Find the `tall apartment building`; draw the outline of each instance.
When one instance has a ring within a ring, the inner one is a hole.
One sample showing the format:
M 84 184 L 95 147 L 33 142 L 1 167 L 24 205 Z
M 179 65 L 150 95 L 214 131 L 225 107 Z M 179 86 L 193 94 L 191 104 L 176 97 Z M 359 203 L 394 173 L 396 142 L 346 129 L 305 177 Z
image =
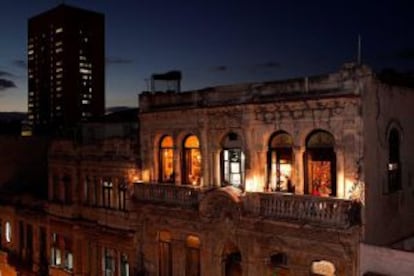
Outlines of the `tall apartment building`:
M 70 127 L 81 121 L 85 121 L 92 117 L 103 115 L 105 106 L 104 99 L 104 76 L 105 72 L 104 41 L 104 15 L 102 14 L 73 7 L 63 4 L 29 19 L 28 24 L 28 121 L 33 133 L 49 133 L 65 127 Z

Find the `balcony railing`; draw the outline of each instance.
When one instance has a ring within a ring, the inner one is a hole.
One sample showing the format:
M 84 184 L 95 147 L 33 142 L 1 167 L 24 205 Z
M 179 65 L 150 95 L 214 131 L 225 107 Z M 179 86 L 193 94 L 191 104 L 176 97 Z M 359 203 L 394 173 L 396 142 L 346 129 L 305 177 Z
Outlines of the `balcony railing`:
M 162 203 L 180 206 L 183 207 L 190 207 L 195 208 L 198 206 L 199 198 L 199 188 L 191 186 L 178 185 L 168 184 L 135 183 L 134 190 L 134 195 L 135 199 L 139 201 L 152 202 Z
M 353 201 L 335 198 L 306 195 L 300 195 L 277 193 L 253 192 L 247 192 L 240 195 L 241 208 L 243 209 L 242 214 L 255 217 L 261 217 L 270 220 L 279 220 L 288 221 L 301 224 L 310 224 L 331 227 L 347 228 L 351 226 L 360 224 L 361 216 L 361 205 Z M 196 187 L 179 185 L 152 183 L 135 183 L 134 190 L 134 196 L 136 201 L 151 203 L 158 203 L 196 209 L 199 205 L 200 200 L 208 199 L 203 195 L 203 189 Z M 211 188 L 210 192 L 215 189 L 221 188 Z M 240 204 L 235 201 L 234 204 Z
M 360 203 L 348 200 L 334 198 L 310 196 L 311 195 L 295 195 L 272 193 L 249 193 L 246 197 L 256 197 L 256 200 L 249 200 L 254 203 L 249 205 L 249 211 L 265 218 L 279 220 L 279 219 L 296 221 L 300 223 L 306 223 L 345 228 L 355 225 L 360 224 L 361 213 Z

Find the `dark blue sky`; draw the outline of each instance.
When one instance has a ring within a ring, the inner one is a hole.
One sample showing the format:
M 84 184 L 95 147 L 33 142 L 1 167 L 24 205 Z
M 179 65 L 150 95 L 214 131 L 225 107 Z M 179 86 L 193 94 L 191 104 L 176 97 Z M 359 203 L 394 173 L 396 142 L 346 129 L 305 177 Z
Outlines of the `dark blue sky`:
M 183 91 L 221 84 L 280 79 L 325 73 L 337 70 L 344 62 L 355 60 L 358 34 L 362 35 L 362 51 L 363 61 L 377 70 L 390 67 L 405 71 L 414 69 L 414 25 L 413 4 L 408 1 L 323 1 L 231 0 L 139 0 L 134 1 L 118 0 L 66 0 L 67 4 L 104 13 L 106 17 L 106 106 L 137 106 L 137 93 L 147 88 L 145 80 L 153 73 L 161 73 L 171 70 L 181 70 L 183 74 Z M 0 5 L 0 111 L 27 111 L 27 75 L 26 70 L 27 18 L 59 5 L 63 1 L 39 0 L 3 0 Z

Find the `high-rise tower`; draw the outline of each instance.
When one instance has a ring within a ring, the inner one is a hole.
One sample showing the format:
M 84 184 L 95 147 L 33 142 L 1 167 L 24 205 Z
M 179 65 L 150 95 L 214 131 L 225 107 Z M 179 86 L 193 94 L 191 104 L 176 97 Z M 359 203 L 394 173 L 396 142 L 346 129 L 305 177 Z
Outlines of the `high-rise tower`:
M 62 4 L 52 9 L 29 19 L 28 24 L 28 122 L 34 134 L 52 133 L 58 130 L 73 126 L 92 117 L 103 115 L 105 107 L 104 92 L 105 59 L 104 48 L 104 15 L 102 14 L 73 7 Z

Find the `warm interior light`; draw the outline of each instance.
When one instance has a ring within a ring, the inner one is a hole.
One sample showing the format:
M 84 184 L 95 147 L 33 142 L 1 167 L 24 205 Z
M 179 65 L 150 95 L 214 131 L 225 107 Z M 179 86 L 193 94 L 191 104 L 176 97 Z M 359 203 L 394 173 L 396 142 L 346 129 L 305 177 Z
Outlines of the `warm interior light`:
M 146 170 L 142 170 L 141 175 L 141 181 L 145 182 L 149 182 L 150 180 L 150 173 L 149 169 L 144 169 Z
M 246 183 L 245 190 L 249 192 L 258 192 L 263 191 L 264 187 L 262 182 L 258 179 L 260 179 L 258 176 L 254 175 L 253 177 L 249 177 L 246 179 Z
M 364 204 L 364 183 L 361 181 L 359 180 L 355 180 L 347 178 L 345 179 L 346 191 L 346 198 L 360 202 L 363 204 Z

